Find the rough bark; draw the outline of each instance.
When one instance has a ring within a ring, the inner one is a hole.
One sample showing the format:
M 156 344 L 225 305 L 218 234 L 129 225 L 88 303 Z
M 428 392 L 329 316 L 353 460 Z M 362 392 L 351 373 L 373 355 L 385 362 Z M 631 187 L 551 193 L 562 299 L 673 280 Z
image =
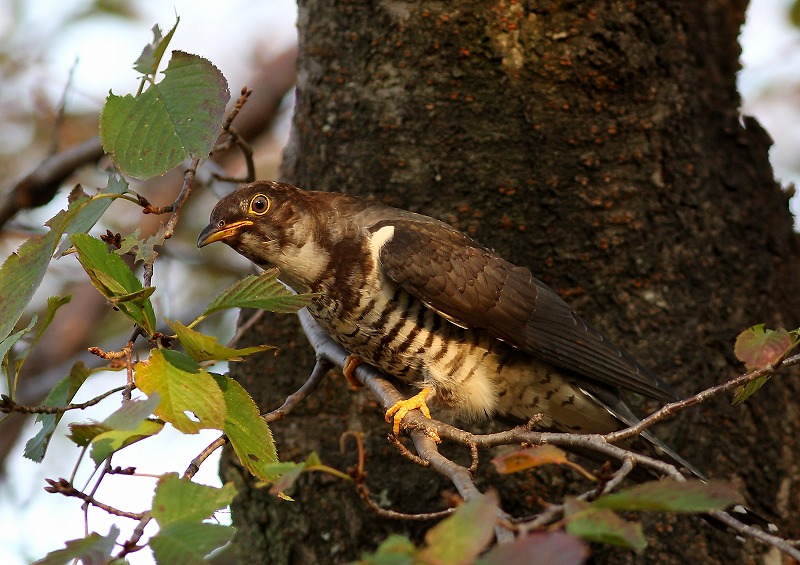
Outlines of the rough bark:
M 297 106 L 282 179 L 302 187 L 367 195 L 449 221 L 516 263 L 527 266 L 618 343 L 658 371 L 683 395 L 731 377 L 740 369 L 730 353 L 737 332 L 755 323 L 796 327 L 798 317 L 797 246 L 785 195 L 773 180 L 767 156 L 770 140 L 753 119 L 740 120 L 735 82 L 739 51 L 736 41 L 746 2 L 724 1 L 456 2 L 332 2 L 300 1 Z M 756 509 L 780 522 L 785 533 L 800 532 L 798 384 L 780 377 L 746 405 L 733 407 L 723 398 L 656 430 L 658 434 L 712 476 L 736 479 Z M 393 531 L 418 537 L 429 525 L 379 520 L 358 501 L 350 485 L 312 474 L 300 481 L 293 504 L 275 500 L 261 490 L 246 490 L 233 506 L 242 562 L 338 563 L 357 558 Z M 283 458 L 298 459 L 315 449 L 326 463 L 343 468 L 354 463 L 354 452 L 339 453 L 338 434 L 353 429 L 365 432 L 371 489 L 395 508 L 425 511 L 441 507 L 447 484 L 399 457 L 384 441 L 388 428 L 367 396 L 349 390 L 342 379 L 329 379 L 311 400 L 274 428 Z M 745 562 L 766 551 L 752 543 L 743 545 L 693 518 L 661 516 L 646 520 L 650 546 L 644 555 L 595 547 L 595 559 L 602 562 L 717 563 Z M 251 339 L 281 344 L 281 356 L 238 365 L 235 374 L 266 408 L 274 407 L 305 380 L 313 360 L 297 327 L 289 319 L 272 319 Z M 557 470 L 507 486 L 499 483 L 505 507 L 517 512 L 540 496 L 555 501 L 577 476 Z M 224 476 L 240 476 L 229 464 Z

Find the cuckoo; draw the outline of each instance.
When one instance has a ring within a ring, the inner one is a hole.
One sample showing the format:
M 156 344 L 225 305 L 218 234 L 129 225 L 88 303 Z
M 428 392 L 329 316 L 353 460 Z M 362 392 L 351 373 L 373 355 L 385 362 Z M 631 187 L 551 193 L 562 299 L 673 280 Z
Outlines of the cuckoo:
M 669 386 L 580 317 L 558 294 L 534 277 L 529 270 L 512 264 L 449 225 L 436 219 L 341 193 L 305 191 L 280 182 L 262 181 L 244 186 L 221 200 L 212 211 L 210 222 L 197 239 L 200 247 L 220 240 L 261 267 L 278 267 L 283 281 L 297 291 L 317 293 L 308 310 L 332 338 L 357 357 L 389 375 L 419 388 L 419 393 L 388 410 L 387 421 L 392 417 L 396 434 L 406 412 L 419 407 L 428 416 L 428 404 L 464 421 L 496 416 L 510 422 L 525 422 L 540 414 L 539 427 L 548 430 L 579 433 L 608 433 L 639 421 L 620 395 L 624 390 L 663 402 L 677 400 Z M 642 436 L 672 460 L 696 472 L 687 462 L 647 431 Z

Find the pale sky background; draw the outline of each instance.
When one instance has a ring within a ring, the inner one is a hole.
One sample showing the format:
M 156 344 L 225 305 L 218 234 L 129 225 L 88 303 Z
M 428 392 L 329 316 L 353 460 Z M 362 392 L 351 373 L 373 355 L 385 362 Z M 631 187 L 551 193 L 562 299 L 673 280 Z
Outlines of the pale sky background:
M 256 52 L 279 51 L 295 39 L 295 3 L 283 0 L 260 1 L 140 0 L 131 3 L 141 15 L 140 22 L 127 22 L 111 17 L 88 19 L 64 27 L 64 16 L 89 3 L 78 0 L 0 0 L 0 41 L 13 45 L 37 45 L 36 37 L 55 37 L 55 41 L 41 55 L 41 62 L 26 73 L 23 81 L 0 88 L 0 104 L 6 95 L 23 97 L 37 85 L 44 86 L 47 93 L 58 101 L 74 64 L 70 108 L 82 110 L 99 109 L 109 89 L 120 95 L 137 89 L 137 75 L 130 67 L 151 37 L 150 28 L 157 22 L 165 32 L 174 24 L 176 12 L 182 18 L 170 47 L 202 55 L 218 66 L 227 78 L 233 95 L 248 81 Z M 743 113 L 756 115 L 776 141 L 771 156 L 777 177 L 786 184 L 797 180 L 796 159 L 800 142 L 800 99 L 797 82 L 800 72 L 800 33 L 789 24 L 786 13 L 791 0 L 753 0 L 742 37 L 744 70 L 739 77 L 744 101 Z M 84 523 L 79 501 L 43 492 L 44 478 L 69 477 L 78 452 L 76 446 L 62 438 L 69 420 L 102 419 L 119 404 L 115 396 L 93 409 L 64 417 L 42 465 L 22 459 L 22 444 L 11 457 L 9 481 L 0 484 L 0 564 L 21 565 L 44 556 L 49 551 L 63 547 L 64 540 L 84 537 Z M 185 437 L 166 429 L 157 437 L 123 450 L 114 459 L 114 465 L 137 464 L 139 472 L 156 475 L 170 471 L 183 472 L 189 461 L 218 434 Z M 109 504 L 135 512 L 149 508 L 155 479 L 124 477 L 105 481 L 96 497 Z M 89 511 L 89 529 L 106 535 L 112 522 L 120 526 L 125 540 L 135 524 L 127 519 L 111 519 L 102 511 Z M 205 463 L 196 481 L 219 486 L 216 459 Z M 4 140 L 25 138 L 24 130 L 0 131 L 0 152 L 14 154 L 14 144 Z M 131 563 L 153 563 L 148 549 L 129 556 Z M 88 478 L 91 465 L 84 464 L 78 477 Z M 82 391 L 76 402 L 92 398 L 93 392 Z M 32 424 L 24 439 L 36 433 Z M 800 212 L 795 198 L 795 213 Z

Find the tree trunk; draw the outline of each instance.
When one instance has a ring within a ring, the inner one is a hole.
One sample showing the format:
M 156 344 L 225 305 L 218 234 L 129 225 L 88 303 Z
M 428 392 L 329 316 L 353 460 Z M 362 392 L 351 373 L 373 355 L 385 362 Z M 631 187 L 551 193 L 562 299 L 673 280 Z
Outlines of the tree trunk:
M 731 356 L 736 333 L 755 323 L 796 326 L 800 292 L 796 271 L 798 249 L 785 194 L 773 180 L 767 156 L 770 140 L 753 119 L 740 120 L 735 82 L 739 51 L 737 38 L 746 3 L 726 0 L 684 1 L 477 2 L 328 2 L 300 1 L 297 106 L 281 179 L 305 188 L 366 195 L 448 221 L 517 264 L 527 266 L 612 339 L 662 375 L 684 396 L 731 377 L 743 369 Z M 658 435 L 713 477 L 736 480 L 755 509 L 778 522 L 787 536 L 800 530 L 798 382 L 779 376 L 746 404 L 734 407 L 724 397 L 655 430 Z M 431 524 L 379 519 L 361 503 L 350 484 L 319 474 L 308 474 L 292 492 L 296 502 L 277 501 L 263 490 L 245 489 L 233 508 L 242 562 L 297 563 L 340 563 L 355 559 L 394 531 L 418 539 Z M 332 378 L 286 420 L 273 426 L 283 460 L 301 460 L 314 449 L 327 464 L 343 469 L 356 462 L 353 447 L 339 453 L 339 434 L 350 429 L 365 433 L 368 479 L 374 498 L 402 511 L 429 511 L 441 508 L 452 486 L 399 456 L 384 438 L 390 430 L 368 394 L 351 391 L 342 378 Z M 644 520 L 650 546 L 642 557 L 625 550 L 593 547 L 598 562 L 742 563 L 767 551 L 752 542 L 743 544 L 693 518 L 658 515 Z M 292 318 L 270 318 L 251 338 L 281 345 L 281 355 L 237 365 L 234 373 L 266 410 L 275 407 L 309 375 L 314 358 Z M 517 514 L 539 497 L 557 502 L 578 475 L 558 469 L 504 483 L 483 466 L 477 479 L 496 483 L 506 509 Z M 223 475 L 252 485 L 227 461 Z

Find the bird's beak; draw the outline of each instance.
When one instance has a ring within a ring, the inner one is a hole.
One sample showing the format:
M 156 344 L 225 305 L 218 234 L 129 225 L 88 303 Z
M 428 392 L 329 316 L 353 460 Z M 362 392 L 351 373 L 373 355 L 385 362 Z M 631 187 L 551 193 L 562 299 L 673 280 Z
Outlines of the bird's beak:
M 199 248 L 214 242 L 222 240 L 237 234 L 241 228 L 253 225 L 253 222 L 248 220 L 243 220 L 220 227 L 214 224 L 209 224 L 200 234 L 197 241 L 197 247 Z

